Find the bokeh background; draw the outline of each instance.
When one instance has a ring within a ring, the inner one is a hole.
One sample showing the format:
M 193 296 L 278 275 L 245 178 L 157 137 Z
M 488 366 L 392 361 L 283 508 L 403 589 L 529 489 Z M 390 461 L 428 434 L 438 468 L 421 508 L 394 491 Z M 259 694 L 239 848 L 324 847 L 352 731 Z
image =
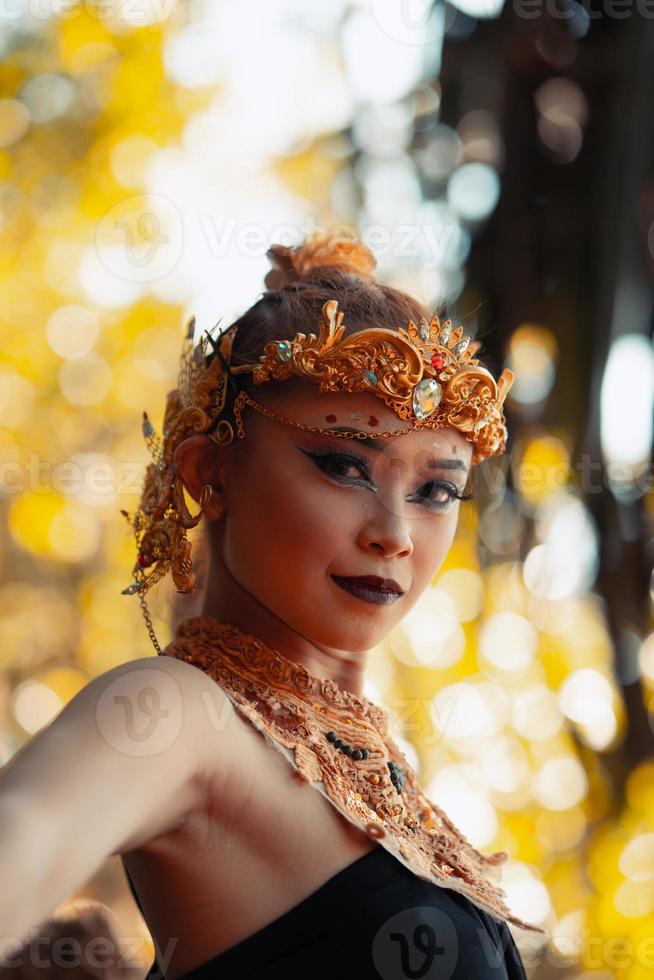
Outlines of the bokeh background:
M 510 430 L 507 456 L 482 465 L 476 498 L 463 506 L 456 541 L 433 586 L 402 626 L 372 655 L 368 694 L 389 706 L 397 735 L 428 791 L 479 849 L 509 851 L 503 886 L 516 913 L 549 929 L 549 941 L 519 936 L 530 978 L 646 978 L 654 971 L 654 648 L 652 586 L 654 496 L 650 476 L 654 366 L 651 335 L 654 256 L 654 12 L 644 0 L 578 4 L 572 0 L 396 0 L 110 0 L 102 3 L 8 0 L 0 8 L 0 562 L 1 760 L 6 761 L 92 677 L 123 661 L 153 654 L 136 598 L 122 595 L 135 557 L 133 538 L 119 509 L 134 510 L 149 457 L 139 428 L 143 409 L 160 429 L 165 395 L 175 384 L 184 322 L 195 313 L 198 331 L 225 326 L 259 297 L 270 243 L 298 244 L 315 227 L 338 227 L 362 237 L 377 256 L 379 278 L 414 293 L 483 341 L 486 364 L 517 373 L 506 407 Z M 137 961 L 149 966 L 153 947 L 114 857 L 74 897 L 96 898 L 111 907 Z M 167 643 L 173 598 L 162 583 L 150 600 L 157 636 Z

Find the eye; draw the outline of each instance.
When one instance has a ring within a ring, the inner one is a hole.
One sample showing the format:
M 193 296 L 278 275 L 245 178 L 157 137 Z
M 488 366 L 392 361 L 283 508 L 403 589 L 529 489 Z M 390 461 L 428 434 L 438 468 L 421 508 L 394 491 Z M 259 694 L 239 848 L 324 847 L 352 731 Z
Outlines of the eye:
M 332 450 L 322 451 L 311 451 L 298 447 L 303 454 L 310 458 L 320 470 L 342 483 L 360 486 L 362 482 L 371 490 L 377 491 L 377 487 L 372 483 L 368 470 L 368 463 L 366 459 L 352 452 L 341 452 Z M 433 511 L 442 512 L 449 509 L 454 500 L 467 500 L 472 498 L 474 494 L 462 494 L 454 484 L 448 482 L 430 481 L 421 487 L 407 500 L 418 502 Z
M 448 509 L 454 500 L 467 500 L 475 496 L 471 493 L 467 494 L 460 493 L 454 484 L 443 482 L 431 481 L 425 484 L 416 492 L 415 497 L 431 509 L 443 511 Z
M 352 471 L 356 470 L 360 478 L 369 483 L 370 479 L 367 469 L 367 463 L 365 459 L 352 453 L 344 453 L 331 451 L 323 452 L 313 452 L 302 449 L 301 451 L 315 462 L 318 468 L 329 475 L 347 482 L 353 482 L 356 478 Z

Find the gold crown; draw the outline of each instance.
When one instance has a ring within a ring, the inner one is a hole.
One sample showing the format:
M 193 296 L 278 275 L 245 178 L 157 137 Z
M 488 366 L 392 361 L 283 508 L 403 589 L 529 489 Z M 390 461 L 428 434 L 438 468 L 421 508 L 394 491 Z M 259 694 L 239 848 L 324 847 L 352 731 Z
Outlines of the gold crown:
M 473 356 L 482 344 L 463 336 L 463 327 L 453 328 L 450 319 L 442 325 L 436 316 L 417 325 L 411 320 L 406 329 L 372 328 L 344 337 L 343 315 L 335 299 L 324 303 L 318 334 L 297 333 L 293 340 L 272 341 L 266 345 L 258 363 L 229 367 L 231 374 L 250 373 L 256 386 L 271 380 L 285 380 L 295 375 L 315 382 L 318 392 L 370 392 L 378 396 L 403 420 L 414 422 L 413 428 L 435 428 L 450 426 L 459 430 L 473 443 L 473 464 L 487 457 L 504 453 L 507 435 L 502 406 L 515 377 L 512 371 L 504 368 L 498 381 Z M 232 335 L 226 349 L 227 356 L 231 349 Z

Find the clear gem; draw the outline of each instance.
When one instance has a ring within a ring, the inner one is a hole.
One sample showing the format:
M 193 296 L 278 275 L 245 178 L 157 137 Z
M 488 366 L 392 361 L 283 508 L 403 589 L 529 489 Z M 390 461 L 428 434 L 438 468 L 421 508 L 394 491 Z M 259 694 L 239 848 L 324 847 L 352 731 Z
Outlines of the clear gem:
M 419 328 L 419 335 L 422 341 L 429 341 L 430 337 L 430 325 L 426 322 L 422 322 Z
M 374 372 L 370 370 L 366 369 L 362 372 L 362 378 L 368 385 L 373 386 L 377 383 L 377 378 Z
M 456 344 L 453 350 L 456 356 L 458 357 L 467 349 L 469 342 L 469 338 L 466 337 Z
M 439 341 L 446 344 L 449 339 L 452 329 L 451 324 L 447 324 L 440 330 L 439 335 Z
M 416 418 L 421 419 L 429 416 L 440 403 L 442 395 L 442 389 L 438 382 L 433 379 L 422 379 L 415 387 L 413 393 L 413 410 Z
M 292 348 L 290 343 L 286 341 L 278 341 L 277 344 L 277 356 L 280 361 L 284 362 L 288 362 L 291 358 L 292 352 Z

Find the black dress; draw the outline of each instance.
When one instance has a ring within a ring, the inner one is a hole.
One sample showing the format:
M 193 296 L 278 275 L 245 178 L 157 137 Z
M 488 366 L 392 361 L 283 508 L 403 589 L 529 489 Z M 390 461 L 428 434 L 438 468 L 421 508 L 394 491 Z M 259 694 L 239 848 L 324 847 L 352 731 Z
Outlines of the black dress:
M 180 980 L 333 980 L 411 980 L 527 980 L 523 963 L 508 926 L 477 906 L 464 895 L 419 878 L 382 846 L 378 846 L 341 870 L 300 903 L 239 943 L 183 975 Z M 147 976 L 151 980 L 162 980 L 163 976 L 156 959 Z M 138 897 L 127 872 L 130 887 L 140 909 Z

